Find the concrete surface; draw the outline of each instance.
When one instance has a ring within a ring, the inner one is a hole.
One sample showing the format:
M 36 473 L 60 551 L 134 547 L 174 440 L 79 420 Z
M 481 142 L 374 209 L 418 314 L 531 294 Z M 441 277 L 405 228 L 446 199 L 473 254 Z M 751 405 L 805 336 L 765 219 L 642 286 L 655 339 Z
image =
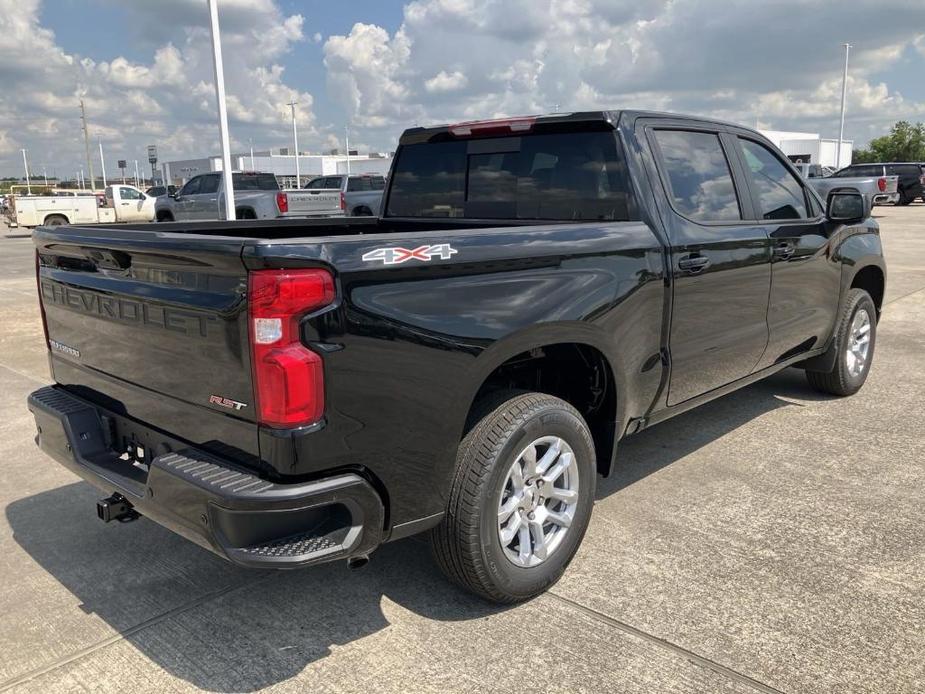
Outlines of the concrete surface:
M 564 579 L 545 596 L 509 610 L 487 606 L 443 582 L 420 539 L 385 546 L 360 573 L 338 564 L 286 574 L 237 569 L 144 519 L 130 525 L 103 525 L 95 518 L 95 491 L 41 454 L 32 444 L 33 422 L 24 405 L 27 393 L 48 380 L 37 307 L 30 239 L 0 227 L 0 506 L 0 691 L 272 691 L 367 692 L 371 691 L 764 692 L 925 692 L 925 410 L 920 399 L 925 385 L 925 204 L 905 208 L 878 208 L 890 269 L 874 368 L 862 393 L 846 400 L 821 397 L 807 388 L 800 371 L 790 370 L 628 439 L 621 445 L 619 473 L 603 482 L 587 539 Z

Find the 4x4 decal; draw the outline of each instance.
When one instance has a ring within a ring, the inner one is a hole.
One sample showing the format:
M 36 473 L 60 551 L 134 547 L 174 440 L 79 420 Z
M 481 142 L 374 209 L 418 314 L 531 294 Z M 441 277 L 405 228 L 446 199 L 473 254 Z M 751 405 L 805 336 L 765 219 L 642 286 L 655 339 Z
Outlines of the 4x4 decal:
M 363 262 L 373 262 L 380 261 L 385 265 L 393 265 L 403 263 L 410 260 L 430 261 L 435 257 L 446 261 L 459 252 L 447 243 L 433 245 L 423 245 L 413 249 L 408 249 L 396 247 L 377 248 L 362 255 Z

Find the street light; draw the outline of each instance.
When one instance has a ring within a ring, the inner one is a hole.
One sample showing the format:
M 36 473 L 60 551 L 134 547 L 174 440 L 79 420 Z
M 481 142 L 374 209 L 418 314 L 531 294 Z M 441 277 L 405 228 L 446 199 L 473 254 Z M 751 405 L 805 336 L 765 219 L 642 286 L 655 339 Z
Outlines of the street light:
M 31 195 L 31 185 L 28 165 L 26 153 L 26 149 L 21 150 L 22 154 L 26 177 L 27 191 L 27 195 Z
M 844 126 L 846 106 L 847 81 L 848 69 L 849 53 L 851 46 L 849 43 L 845 43 L 845 58 L 843 78 L 843 83 L 841 99 L 840 124 L 839 135 L 836 150 L 836 169 L 842 168 L 841 157 L 842 142 L 844 138 Z
M 103 187 L 105 188 L 108 186 L 105 167 L 104 157 L 102 144 L 101 139 L 98 141 L 99 147 L 99 151 L 101 163 L 102 173 L 102 179 Z
M 213 60 L 216 96 L 218 108 L 220 136 L 222 152 L 222 159 L 225 212 L 225 218 L 229 220 L 236 220 L 234 197 L 227 115 L 220 33 L 217 6 L 217 0 L 208 0 L 213 54 Z
M 291 113 L 293 133 L 295 153 L 296 185 L 297 189 L 301 187 L 300 177 L 299 154 L 297 130 L 296 117 L 296 110 L 295 108 L 298 102 L 293 101 L 288 103 L 291 109 Z

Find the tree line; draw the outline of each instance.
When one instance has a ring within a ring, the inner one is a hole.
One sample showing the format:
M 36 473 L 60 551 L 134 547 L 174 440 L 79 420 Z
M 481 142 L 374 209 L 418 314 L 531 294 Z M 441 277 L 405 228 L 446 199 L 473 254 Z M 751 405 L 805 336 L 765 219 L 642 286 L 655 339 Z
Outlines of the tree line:
M 852 164 L 865 163 L 888 162 L 925 162 L 925 123 L 920 122 L 913 124 L 907 121 L 899 121 L 892 126 L 888 134 L 873 139 L 866 148 L 854 150 Z

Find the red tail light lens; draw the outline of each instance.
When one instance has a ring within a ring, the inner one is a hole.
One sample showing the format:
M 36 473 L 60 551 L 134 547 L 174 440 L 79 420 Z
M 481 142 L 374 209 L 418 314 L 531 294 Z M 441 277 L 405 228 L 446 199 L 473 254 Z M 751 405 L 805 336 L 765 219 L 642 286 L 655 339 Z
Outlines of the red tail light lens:
M 302 316 L 332 303 L 335 296 L 333 276 L 327 271 L 320 269 L 295 269 L 291 270 L 263 270 L 251 272 L 248 277 L 248 300 L 252 362 L 259 423 L 274 427 L 289 428 L 306 425 L 318 421 L 324 413 L 323 363 L 320 356 L 303 345 L 300 339 L 299 322 Z
M 887 186 L 887 182 L 885 177 L 880 177 L 878 180 L 878 187 L 881 192 L 885 191 Z
M 38 252 L 36 250 L 35 257 L 36 285 L 37 287 L 40 311 L 45 342 L 46 349 L 49 349 L 49 335 L 46 315 L 44 307 L 44 301 L 42 293 L 40 270 L 41 265 Z
M 276 202 L 280 213 L 287 213 L 289 209 L 288 200 L 287 194 L 282 192 L 278 192 L 276 196 Z
M 344 192 L 340 192 L 340 206 L 341 210 L 346 210 L 346 201 Z

